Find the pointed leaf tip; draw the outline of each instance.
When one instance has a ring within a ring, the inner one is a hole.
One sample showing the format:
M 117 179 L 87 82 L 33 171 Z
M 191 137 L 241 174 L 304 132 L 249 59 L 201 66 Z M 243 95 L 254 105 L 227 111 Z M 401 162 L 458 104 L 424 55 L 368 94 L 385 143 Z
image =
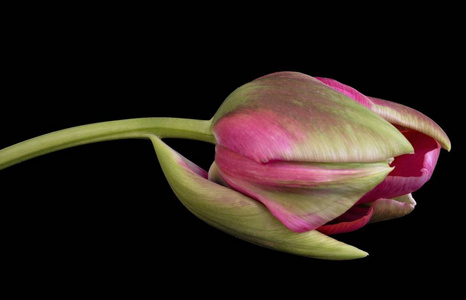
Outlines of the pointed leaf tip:
M 345 244 L 315 230 L 302 233 L 298 233 L 291 231 L 280 222 L 260 203 L 242 194 L 222 185 L 216 183 L 215 163 L 212 167 L 210 176 L 213 181 L 207 180 L 204 171 L 172 149 L 156 136 L 151 138 L 162 169 L 172 189 L 184 206 L 199 218 L 210 225 L 234 236 L 258 245 L 275 250 L 308 257 L 331 260 L 346 260 L 366 257 L 368 253 L 353 246 Z

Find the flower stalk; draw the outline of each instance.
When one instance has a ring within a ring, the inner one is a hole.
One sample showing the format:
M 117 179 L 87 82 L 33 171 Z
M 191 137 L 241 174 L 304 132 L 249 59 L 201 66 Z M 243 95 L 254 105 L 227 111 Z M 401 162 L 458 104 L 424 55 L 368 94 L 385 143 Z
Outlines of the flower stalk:
M 161 138 L 183 138 L 215 143 L 215 139 L 210 130 L 210 121 L 178 118 L 156 118 L 138 118 L 122 120 L 102 122 L 68 128 L 39 136 L 30 139 L 0 150 L 0 170 L 26 160 L 55 151 L 81 145 L 98 142 L 122 139 L 148 139 L 152 136 L 157 136 Z

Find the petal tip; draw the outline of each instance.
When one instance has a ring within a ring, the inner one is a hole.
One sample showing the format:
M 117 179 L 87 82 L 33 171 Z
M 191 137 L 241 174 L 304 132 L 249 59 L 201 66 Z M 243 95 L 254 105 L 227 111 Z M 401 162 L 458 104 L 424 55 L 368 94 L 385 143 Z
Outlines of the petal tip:
M 444 149 L 448 152 L 452 151 L 451 150 L 451 143 L 448 139 L 448 142 L 444 145 L 443 146 Z
M 189 211 L 208 224 L 234 236 L 252 243 L 275 250 L 311 258 L 331 260 L 350 260 L 365 257 L 367 253 L 355 247 L 336 240 L 315 230 L 303 233 L 297 233 L 290 230 L 281 223 L 259 202 L 231 189 L 206 179 L 203 172 L 199 172 L 197 167 L 167 145 L 160 139 L 155 136 L 151 138 L 163 171 L 169 183 L 176 195 Z M 216 166 L 212 165 L 210 174 L 212 179 L 215 174 Z

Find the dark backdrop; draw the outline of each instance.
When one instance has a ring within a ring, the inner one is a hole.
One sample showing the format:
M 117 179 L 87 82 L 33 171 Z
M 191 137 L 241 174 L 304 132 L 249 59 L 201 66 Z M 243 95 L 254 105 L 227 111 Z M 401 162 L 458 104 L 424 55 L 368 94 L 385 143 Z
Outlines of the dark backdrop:
M 293 27 L 282 27 L 280 23 L 258 24 L 248 28 L 232 27 L 215 31 L 219 19 L 201 26 L 193 22 L 177 27 L 169 21 L 154 20 L 148 16 L 127 18 L 109 13 L 94 15 L 64 16 L 56 18 L 39 18 L 33 22 L 15 22 L 4 46 L 7 54 L 3 58 L 0 130 L 0 148 L 48 132 L 87 123 L 138 117 L 177 117 L 209 119 L 227 96 L 237 87 L 260 76 L 277 71 L 299 71 L 314 76 L 330 77 L 352 86 L 365 94 L 395 101 L 420 110 L 441 125 L 452 141 L 452 152 L 442 150 L 436 170 L 431 180 L 413 196 L 418 204 L 413 213 L 401 219 L 370 225 L 356 232 L 335 236 L 339 239 L 369 252 L 370 256 L 361 260 L 338 262 L 316 260 L 273 251 L 250 244 L 212 228 L 189 213 L 175 197 L 163 175 L 150 142 L 146 140 L 121 140 L 76 147 L 43 156 L 0 171 L 3 248 L 6 252 L 5 261 L 12 264 L 9 278 L 37 281 L 45 276 L 51 281 L 75 288 L 66 278 L 74 278 L 83 288 L 101 281 L 136 282 L 142 287 L 164 288 L 165 282 L 175 282 L 180 286 L 200 279 L 198 288 L 209 290 L 210 284 L 241 291 L 241 287 L 257 285 L 260 278 L 270 281 L 269 290 L 276 286 L 312 285 L 318 278 L 338 284 L 351 281 L 364 286 L 371 279 L 383 291 L 393 290 L 397 286 L 410 285 L 416 277 L 432 288 L 445 278 L 450 282 L 455 279 L 450 270 L 461 263 L 461 219 L 462 195 L 457 192 L 462 167 L 460 134 L 463 91 L 456 69 L 462 71 L 459 44 L 446 34 L 433 23 L 400 32 L 388 27 L 373 33 L 367 24 L 350 31 L 343 26 L 333 29 L 307 24 L 310 28 L 295 36 Z M 180 140 L 166 140 L 170 145 L 203 168 L 209 168 L 214 156 L 214 146 L 205 143 Z M 446 283 L 438 288 L 452 287 L 453 283 Z

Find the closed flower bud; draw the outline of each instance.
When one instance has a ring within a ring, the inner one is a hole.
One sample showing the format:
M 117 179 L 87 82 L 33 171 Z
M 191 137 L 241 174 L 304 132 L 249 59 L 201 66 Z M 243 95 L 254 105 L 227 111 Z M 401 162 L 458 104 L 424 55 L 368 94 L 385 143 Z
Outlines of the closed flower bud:
M 279 72 L 262 77 L 237 89 L 224 102 L 213 119 L 213 129 L 217 142 L 215 159 L 221 179 L 229 186 L 261 202 L 282 222 L 292 231 L 301 232 L 316 230 L 330 234 L 352 231 L 364 226 L 367 222 L 398 217 L 408 213 L 414 208 L 414 201 L 400 202 L 397 197 L 413 198 L 409 195 L 419 188 L 430 178 L 439 154 L 439 141 L 449 150 L 449 141 L 443 131 L 431 120 L 415 110 L 390 102 L 366 97 L 355 90 L 330 79 L 316 78 L 293 72 Z

